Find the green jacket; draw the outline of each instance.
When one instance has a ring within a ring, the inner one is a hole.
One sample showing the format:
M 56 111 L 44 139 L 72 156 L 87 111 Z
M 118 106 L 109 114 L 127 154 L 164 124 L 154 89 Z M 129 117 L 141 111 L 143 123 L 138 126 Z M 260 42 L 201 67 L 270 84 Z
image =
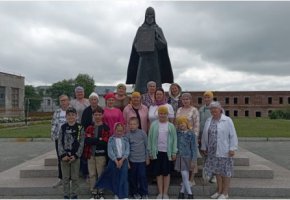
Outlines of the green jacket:
M 148 150 L 149 156 L 153 157 L 153 159 L 157 159 L 158 147 L 157 148 L 158 144 L 159 126 L 159 121 L 157 120 L 151 124 L 148 135 L 148 144 L 147 148 Z M 177 135 L 175 126 L 172 123 L 168 122 L 168 130 L 169 132 L 167 140 L 167 151 L 168 159 L 171 160 L 172 160 L 172 156 L 175 156 L 177 153 Z

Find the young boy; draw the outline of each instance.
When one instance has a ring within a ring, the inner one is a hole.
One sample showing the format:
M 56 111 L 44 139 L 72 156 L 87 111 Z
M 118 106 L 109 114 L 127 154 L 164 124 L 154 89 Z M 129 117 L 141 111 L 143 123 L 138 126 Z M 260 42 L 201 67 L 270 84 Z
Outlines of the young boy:
M 129 175 L 129 179 L 130 195 L 136 199 L 148 199 L 148 188 L 146 172 L 146 163 L 148 166 L 149 162 L 149 158 L 147 152 L 147 137 L 146 133 L 142 130 L 138 129 L 139 125 L 139 121 L 137 117 L 131 117 L 129 120 L 129 127 L 130 131 L 126 135 L 128 139 L 130 148 L 129 161 L 130 166 Z
M 107 155 L 107 144 L 109 137 L 110 132 L 108 126 L 102 122 L 104 110 L 100 107 L 96 107 L 92 112 L 93 124 L 89 125 L 86 129 L 85 134 L 85 145 L 83 154 L 84 158 L 88 159 L 89 181 L 90 185 L 90 189 L 93 197 L 97 199 L 103 199 L 104 195 L 102 190 L 97 191 L 94 187 L 97 179 L 99 178 L 103 171 L 106 165 Z
M 77 121 L 77 113 L 75 108 L 69 107 L 66 111 L 66 123 L 62 125 L 60 131 L 58 141 L 58 150 L 61 160 L 61 166 L 63 178 L 63 183 L 64 199 L 78 199 L 79 185 L 78 181 L 79 175 L 80 160 L 79 159 L 82 154 L 84 143 L 84 136 L 81 132 L 82 127 Z M 70 189 L 70 180 L 72 181 L 71 190 Z

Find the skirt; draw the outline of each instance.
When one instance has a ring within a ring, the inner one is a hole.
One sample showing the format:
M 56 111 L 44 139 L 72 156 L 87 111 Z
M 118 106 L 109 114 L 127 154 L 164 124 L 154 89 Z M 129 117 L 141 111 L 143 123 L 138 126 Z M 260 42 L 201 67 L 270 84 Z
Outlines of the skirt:
M 190 169 L 191 163 L 191 159 L 182 157 L 178 155 L 177 155 L 175 163 L 175 168 L 174 168 L 175 170 L 180 172 L 181 171 L 190 171 L 191 167 Z
M 167 152 L 158 152 L 157 157 L 158 158 L 152 161 L 153 175 L 156 176 L 161 176 L 159 175 L 165 176 L 170 175 L 173 164 L 173 162 L 168 159 L 168 157 Z

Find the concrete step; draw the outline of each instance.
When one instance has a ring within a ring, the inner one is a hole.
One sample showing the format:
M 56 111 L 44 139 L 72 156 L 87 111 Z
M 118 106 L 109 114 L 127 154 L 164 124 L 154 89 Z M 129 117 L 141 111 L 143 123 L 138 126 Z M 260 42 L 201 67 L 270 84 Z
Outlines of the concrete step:
M 274 175 L 273 170 L 268 167 L 264 165 L 253 165 L 249 166 L 234 166 L 234 178 L 257 178 L 268 179 L 272 179 Z M 23 178 L 31 178 L 52 177 L 56 177 L 58 173 L 57 171 L 57 167 L 55 166 L 44 166 L 40 165 L 40 166 L 33 165 L 21 170 L 20 171 L 20 177 Z M 201 177 L 202 170 L 202 166 L 199 166 L 199 173 L 196 175 Z M 172 176 L 175 177 L 180 177 L 180 175 L 178 172 L 174 172 Z
M 22 178 L 21 181 L 14 182 L 10 180 L 8 184 L 4 186 L 0 184 L 0 190 L 1 198 L 11 198 L 12 195 L 15 198 L 33 198 L 40 197 L 40 199 L 49 198 L 53 195 L 53 198 L 62 198 L 63 190 L 62 192 L 62 187 L 56 188 L 52 188 L 52 185 L 58 180 L 55 178 Z M 230 193 L 229 194 L 231 198 L 239 198 L 243 199 L 248 198 L 259 198 L 263 197 L 272 198 L 289 198 L 290 194 L 290 189 L 287 185 L 283 186 L 279 185 L 279 186 L 275 185 L 277 182 L 271 179 L 267 180 L 266 182 L 259 179 L 251 179 L 251 181 L 246 181 L 242 182 L 237 178 L 232 178 L 231 181 Z M 194 195 L 202 199 L 209 198 L 210 195 L 214 193 L 216 188 L 215 184 L 211 184 L 203 185 L 201 180 L 197 178 L 196 181 L 197 185 L 192 187 Z M 180 188 L 180 180 L 170 181 L 169 194 L 171 198 L 177 198 Z M 80 198 L 86 198 L 90 197 L 89 186 L 83 179 L 80 182 Z M 149 195 L 152 199 L 156 198 L 157 192 L 157 184 L 150 184 L 148 187 Z M 109 198 L 113 198 L 113 194 L 109 191 L 105 191 L 106 197 Z
M 234 158 L 234 165 L 237 166 L 248 166 L 250 165 L 250 161 L 248 157 L 242 152 L 237 152 L 236 156 Z M 47 166 L 56 166 L 57 164 L 57 160 L 56 155 L 51 155 L 51 157 L 48 157 L 44 159 L 44 165 Z M 204 160 L 203 158 L 198 158 L 198 165 L 202 165 L 202 164 Z
M 55 177 L 31 178 L 20 178 L 20 171 L 24 169 L 35 169 L 36 166 L 43 166 L 43 159 L 51 157 L 54 153 L 50 152 L 28 161 L 10 169 L 0 173 L 0 198 L 36 198 L 62 198 L 62 187 L 55 189 L 51 186 L 57 181 L 56 166 L 45 166 L 52 168 L 49 170 L 55 170 Z M 242 199 L 255 198 L 290 198 L 290 171 L 257 155 L 245 150 L 242 150 L 245 155 L 250 158 L 252 167 L 255 166 L 260 169 L 261 165 L 273 169 L 274 176 L 273 179 L 267 178 L 262 179 L 260 178 L 232 178 L 230 188 L 230 197 L 234 199 L 238 198 Z M 215 191 L 216 185 L 214 184 L 204 184 L 200 177 L 195 179 L 197 185 L 193 187 L 195 197 L 202 198 L 209 198 L 209 195 Z M 176 198 L 180 188 L 181 179 L 180 176 L 171 179 L 169 193 L 171 198 Z M 89 193 L 88 184 L 83 179 L 79 182 L 81 187 L 80 194 L 80 198 L 89 198 Z M 157 193 L 157 186 L 154 184 L 149 184 L 150 197 L 155 198 Z M 244 168 L 246 166 L 235 166 L 238 167 Z

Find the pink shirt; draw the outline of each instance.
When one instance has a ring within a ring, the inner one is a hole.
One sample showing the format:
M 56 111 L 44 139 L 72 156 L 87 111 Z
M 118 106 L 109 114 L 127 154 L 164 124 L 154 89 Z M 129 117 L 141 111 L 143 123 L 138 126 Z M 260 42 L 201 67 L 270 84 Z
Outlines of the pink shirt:
M 167 146 L 168 130 L 168 122 L 163 123 L 159 122 L 159 126 L 158 143 L 158 151 L 163 152 L 167 152 Z
M 148 109 L 145 105 L 141 104 L 140 108 L 138 110 L 140 117 L 141 122 L 141 126 L 142 130 L 144 130 L 147 134 L 148 130 Z M 124 108 L 123 113 L 123 114 L 126 126 L 126 132 L 129 132 L 129 119 L 132 117 L 137 117 L 137 115 L 133 108 L 131 104 L 129 104 Z
M 123 115 L 120 109 L 116 108 L 112 108 L 112 109 L 106 107 L 104 108 L 103 121 L 104 123 L 109 126 L 110 130 L 110 137 L 114 132 L 114 124 L 118 122 L 124 123 L 124 120 Z

